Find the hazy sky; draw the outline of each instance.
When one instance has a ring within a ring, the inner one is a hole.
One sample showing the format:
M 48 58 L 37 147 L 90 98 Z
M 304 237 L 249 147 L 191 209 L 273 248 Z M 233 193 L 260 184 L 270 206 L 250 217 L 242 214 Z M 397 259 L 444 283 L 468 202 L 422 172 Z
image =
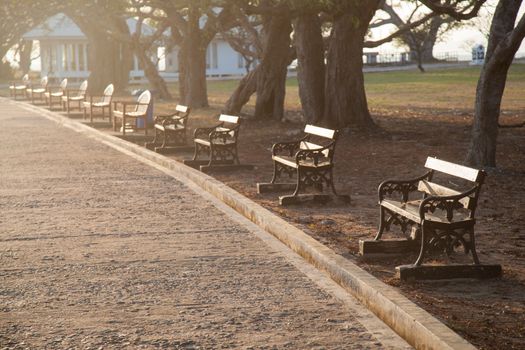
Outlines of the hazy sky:
M 475 27 L 485 27 L 487 32 L 490 26 L 490 21 L 498 0 L 489 0 L 484 8 L 480 12 L 480 17 L 470 21 L 464 27 L 448 32 L 443 41 L 438 43 L 434 49 L 434 53 L 455 52 L 458 54 L 460 59 L 468 59 L 471 53 L 472 46 L 476 44 L 482 44 L 486 47 L 487 40 L 480 30 Z M 396 28 L 392 26 L 385 26 L 373 30 L 373 39 L 376 40 L 384 37 L 391 33 Z M 392 44 L 388 44 L 369 50 L 371 51 L 378 51 L 381 53 L 404 50 L 401 48 L 397 47 Z M 410 7 L 400 5 L 404 3 L 397 0 L 389 0 L 394 2 L 400 6 L 396 8 L 402 16 L 408 17 L 412 10 Z M 521 57 L 525 56 L 525 43 L 522 43 L 516 57 Z M 525 2 L 521 7 L 518 19 L 525 13 Z

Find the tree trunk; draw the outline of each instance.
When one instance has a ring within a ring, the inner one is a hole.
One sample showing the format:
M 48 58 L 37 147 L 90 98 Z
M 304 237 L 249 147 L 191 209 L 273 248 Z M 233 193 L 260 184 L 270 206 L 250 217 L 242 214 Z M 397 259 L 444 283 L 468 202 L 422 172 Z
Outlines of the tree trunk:
M 472 136 L 466 161 L 470 165 L 481 167 L 487 166 L 496 167 L 496 152 L 498 129 L 501 101 L 505 86 L 508 70 L 517 51 L 525 35 L 525 14 L 521 19 L 514 30 L 514 25 L 522 0 L 499 0 L 492 22 L 485 61 L 478 82 L 476 93 L 474 122 L 472 132 Z
M 257 82 L 257 76 L 259 69 L 259 65 L 253 70 L 251 71 L 242 78 L 237 87 L 226 103 L 225 112 L 231 114 L 238 114 L 241 112 L 242 108 L 249 100 L 252 95 L 256 92 Z
M 351 5 L 348 9 L 334 17 L 329 47 L 327 54 L 327 61 L 325 87 L 325 98 L 324 121 L 330 126 L 335 128 L 356 127 L 362 127 L 369 128 L 375 125 L 369 113 L 364 85 L 363 64 L 363 48 L 364 38 L 370 21 L 377 8 L 379 1 L 373 0 L 357 5 Z
M 23 75 L 27 73 L 29 73 L 31 64 L 31 57 L 33 45 L 33 42 L 28 40 L 23 40 L 20 44 L 20 48 L 19 52 L 20 58 L 20 71 L 21 69 Z
M 131 45 L 131 38 L 126 21 L 122 18 L 114 18 L 112 25 L 119 31 L 119 35 L 129 39 L 124 42 L 115 40 L 115 38 L 104 32 L 104 29 L 96 19 L 90 19 L 75 15 L 69 15 L 75 22 L 86 36 L 89 42 L 88 67 L 90 71 L 88 88 L 90 94 L 100 94 L 108 84 L 113 84 L 116 91 L 122 91 L 127 88 L 129 81 L 129 73 L 131 69 L 133 60 L 133 51 Z
M 185 104 L 193 108 L 208 107 L 208 102 L 206 76 L 206 54 L 207 44 L 201 44 L 197 34 L 193 35 L 188 35 L 181 46 L 178 54 L 179 60 L 179 90 L 181 101 Z
M 165 81 L 160 75 L 156 65 L 152 62 L 150 57 L 149 57 L 146 49 L 142 47 L 139 43 L 135 43 L 135 53 L 138 59 L 141 63 L 144 73 L 148 81 L 152 88 L 156 93 L 159 98 L 165 100 L 171 100 L 172 97 L 168 89 Z
M 292 29 L 290 16 L 287 10 L 283 6 L 283 11 L 273 14 L 268 23 L 267 32 L 266 43 L 262 59 L 258 69 L 256 91 L 257 89 L 257 97 L 255 111 L 255 118 L 260 119 L 274 118 L 281 120 L 284 116 L 284 104 L 287 68 L 290 62 L 290 47 L 291 41 L 290 36 Z
M 445 19 L 440 16 L 436 16 L 431 19 L 430 26 L 429 30 L 421 46 L 421 51 L 420 53 L 422 62 L 435 62 L 436 60 L 433 55 L 433 49 L 437 40 L 437 36 L 441 27 L 445 23 Z
M 297 54 L 298 64 L 298 74 L 299 94 L 301 101 L 304 116 L 307 123 L 314 123 L 321 119 L 324 111 L 324 82 L 325 76 L 324 47 L 321 29 L 321 23 L 317 14 L 313 13 L 298 16 L 294 23 L 294 41 Z

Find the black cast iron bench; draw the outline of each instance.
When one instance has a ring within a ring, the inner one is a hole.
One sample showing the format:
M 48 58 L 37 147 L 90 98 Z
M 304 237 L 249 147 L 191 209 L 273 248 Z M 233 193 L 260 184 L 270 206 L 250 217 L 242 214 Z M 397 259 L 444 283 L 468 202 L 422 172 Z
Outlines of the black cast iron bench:
M 337 195 L 333 180 L 333 161 L 337 139 L 338 131 L 306 124 L 304 131 L 304 137 L 296 141 L 276 143 L 272 148 L 272 158 L 274 166 L 273 176 L 270 183 L 257 183 L 258 193 L 262 193 L 295 189 L 293 194 L 279 197 L 279 201 L 281 205 L 295 204 L 310 200 L 324 202 L 335 196 L 347 202 L 351 200 L 349 195 Z M 296 183 L 277 183 L 283 173 L 291 178 L 296 175 Z M 311 194 L 302 193 L 311 187 L 319 193 Z M 325 186 L 333 191 L 333 195 L 323 193 Z
M 244 164 L 240 164 L 238 154 L 238 141 L 241 119 L 237 116 L 222 114 L 219 117 L 219 124 L 213 127 L 205 128 L 197 128 L 194 132 L 194 155 L 192 160 L 184 160 L 184 164 L 197 168 L 204 172 L 211 170 L 224 170 L 247 169 L 252 169 L 253 165 Z M 205 159 L 201 159 L 204 154 Z
M 159 153 L 167 153 L 171 151 L 181 150 L 185 150 L 188 148 L 187 143 L 187 124 L 190 113 L 190 109 L 188 106 L 180 105 L 176 105 L 174 113 L 167 115 L 159 115 L 155 117 L 154 122 L 155 137 L 153 141 L 145 144 L 147 148 Z
M 429 170 L 422 176 L 409 180 L 388 180 L 381 183 L 378 190 L 380 211 L 380 222 L 378 232 L 374 240 L 360 241 L 360 254 L 365 256 L 369 254 L 420 252 L 413 265 L 404 265 L 396 267 L 399 277 L 404 280 L 411 279 L 476 278 L 498 277 L 501 273 L 501 265 L 481 265 L 476 251 L 474 234 L 475 214 L 481 188 L 486 175 L 484 171 L 448 162 L 428 156 L 425 166 Z M 436 265 L 423 265 L 424 260 L 436 253 L 446 253 L 448 259 L 457 249 L 462 249 L 465 254 L 471 254 L 473 265 L 458 264 Z M 382 237 L 393 225 L 399 226 L 406 238 L 401 239 L 383 240 Z M 446 178 L 450 184 L 455 184 L 455 188 L 450 188 L 432 181 L 436 175 Z

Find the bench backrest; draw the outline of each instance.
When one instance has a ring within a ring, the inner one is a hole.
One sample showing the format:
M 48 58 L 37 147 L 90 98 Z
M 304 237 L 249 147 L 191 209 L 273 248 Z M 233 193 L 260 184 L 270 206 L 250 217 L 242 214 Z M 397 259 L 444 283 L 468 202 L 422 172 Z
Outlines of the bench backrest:
M 41 87 L 43 88 L 47 88 L 49 79 L 48 80 L 48 76 L 45 76 L 41 78 L 40 83 Z
M 431 181 L 433 173 L 435 171 L 463 179 L 473 183 L 473 186 L 477 186 L 477 189 L 471 196 L 460 199 L 459 202 L 467 209 L 474 211 L 476 207 L 480 188 L 485 178 L 485 173 L 484 171 L 441 160 L 433 157 L 428 157 L 424 167 L 432 171 L 430 180 L 421 180 L 418 185 L 418 190 L 430 195 L 449 196 L 459 195 L 461 192 L 433 182 Z
M 65 77 L 61 82 L 59 86 L 59 88 L 61 91 L 65 91 L 67 87 L 68 81 L 67 77 L 66 79 Z
M 103 93 L 103 97 L 101 101 L 103 103 L 110 104 L 114 90 L 114 86 L 113 84 L 109 84 L 105 89 Z
M 240 117 L 231 115 L 223 114 L 222 113 L 219 117 L 219 121 L 222 123 L 217 128 L 218 131 L 224 131 L 231 130 L 231 132 L 229 132 L 229 137 L 236 139 L 237 138 L 241 120 Z M 231 125 L 225 125 L 225 123 L 229 124 Z
M 86 94 L 87 89 L 88 85 L 88 80 L 84 80 L 81 84 L 78 90 L 78 97 L 84 97 Z
M 175 108 L 176 112 L 181 113 L 189 113 L 190 108 L 188 106 L 180 105 L 177 104 Z
M 219 117 L 219 121 L 228 123 L 233 124 L 238 124 L 240 123 L 240 119 L 238 116 L 234 116 L 225 114 L 221 114 Z
M 135 112 L 142 114 L 146 114 L 148 108 L 151 101 L 151 93 L 149 90 L 145 90 L 145 91 L 141 93 L 137 100 L 138 104 L 136 105 Z
M 328 129 L 312 125 L 306 125 L 304 131 L 306 135 L 303 141 L 301 141 L 299 147 L 300 149 L 311 150 L 321 149 L 327 147 L 329 147 L 322 152 L 326 158 L 332 158 L 333 156 L 335 145 L 335 141 L 338 134 L 337 130 Z M 311 142 L 310 143 L 312 136 L 322 139 L 326 139 L 330 141 L 322 145 Z

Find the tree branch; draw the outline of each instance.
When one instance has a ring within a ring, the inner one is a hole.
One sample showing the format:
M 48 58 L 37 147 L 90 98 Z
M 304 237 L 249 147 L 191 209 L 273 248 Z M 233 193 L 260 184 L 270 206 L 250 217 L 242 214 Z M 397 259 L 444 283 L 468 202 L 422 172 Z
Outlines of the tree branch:
M 414 22 L 405 24 L 400 26 L 398 30 L 386 37 L 382 39 L 374 41 L 364 41 L 364 47 L 370 48 L 372 47 L 376 47 L 385 43 L 392 41 L 395 37 L 399 36 L 424 23 L 431 18 L 440 15 L 436 13 L 431 12 L 420 19 Z
M 446 14 L 458 20 L 465 20 L 473 18 L 477 16 L 479 10 L 486 1 L 487 0 L 470 0 L 469 5 L 459 11 L 457 7 L 462 0 L 457 0 L 452 3 L 447 1 L 443 5 L 440 0 L 418 0 L 434 12 L 438 14 Z

